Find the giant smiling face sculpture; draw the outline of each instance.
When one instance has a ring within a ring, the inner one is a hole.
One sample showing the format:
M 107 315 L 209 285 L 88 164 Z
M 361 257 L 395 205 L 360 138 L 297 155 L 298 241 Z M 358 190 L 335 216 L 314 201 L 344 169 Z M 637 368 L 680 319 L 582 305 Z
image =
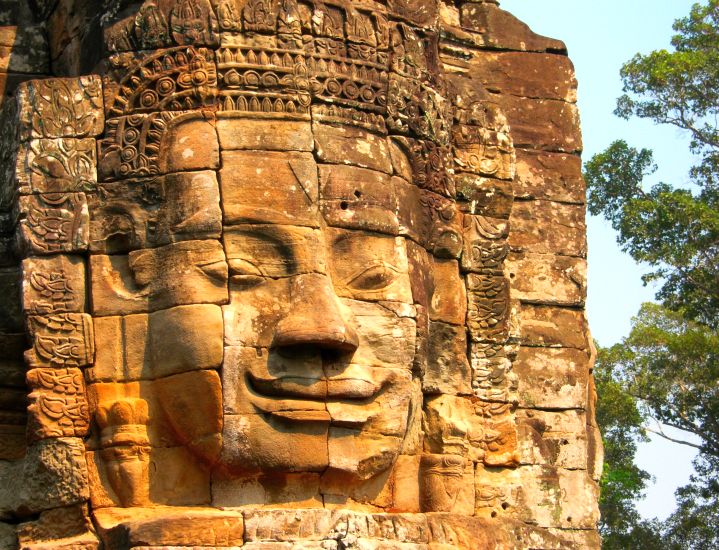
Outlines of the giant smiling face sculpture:
M 106 122 L 98 153 L 99 189 L 90 195 L 90 288 L 97 354 L 86 376 L 95 427 L 90 443 L 95 505 L 200 504 L 281 504 L 300 497 L 268 488 L 296 484 L 311 498 L 320 493 L 372 503 L 401 455 L 452 454 L 453 459 L 428 460 L 430 474 L 454 478 L 468 456 L 475 459 L 505 432 L 470 436 L 468 427 L 437 429 L 444 401 L 422 422 L 423 399 L 444 394 L 486 398 L 486 415 L 505 415 L 512 390 L 502 346 L 506 339 L 506 285 L 501 277 L 507 227 L 496 218 L 464 219 L 456 203 L 458 184 L 469 212 L 495 193 L 482 177 L 511 180 L 511 147 L 502 121 L 486 103 L 479 87 L 464 76 L 445 77 L 439 68 L 436 32 L 378 5 L 374 12 L 333 3 L 220 2 L 216 11 L 205 2 L 147 2 L 106 31 L 108 46 L 114 50 L 104 80 Z M 486 360 L 471 371 L 467 355 L 467 330 Z M 488 276 L 470 275 L 467 282 L 485 302 L 468 301 L 463 269 Z

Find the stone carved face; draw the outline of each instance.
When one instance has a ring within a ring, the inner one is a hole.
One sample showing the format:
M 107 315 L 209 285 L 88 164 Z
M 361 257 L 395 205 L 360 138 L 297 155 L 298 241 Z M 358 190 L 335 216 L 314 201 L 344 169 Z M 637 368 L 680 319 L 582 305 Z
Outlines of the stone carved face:
M 415 486 L 422 470 L 435 488 L 466 475 L 472 460 L 498 464 L 513 462 L 503 442 L 512 438 L 508 404 L 514 390 L 503 345 L 507 338 L 507 286 L 502 274 L 508 211 L 505 184 L 512 176 L 511 146 L 502 121 L 476 97 L 476 86 L 457 76 L 447 80 L 436 66 L 436 35 L 362 12 L 348 27 L 289 23 L 266 29 L 268 16 L 220 26 L 233 35 L 218 47 L 212 16 L 205 36 L 184 39 L 161 31 L 147 45 L 133 32 L 116 34 L 110 44 L 121 50 L 157 48 L 155 53 L 117 53 L 103 82 L 106 121 L 98 149 L 98 188 L 88 194 L 90 303 L 97 351 L 85 378 L 95 425 L 89 451 L 94 505 L 207 504 L 234 506 L 332 499 L 393 506 L 385 495 L 401 462 Z M 427 510 L 452 509 L 441 489 L 429 489 Z M 319 33 L 301 52 L 296 33 Z M 334 5 L 323 20 L 326 24 L 345 12 Z M 181 9 L 170 14 L 180 32 Z M 488 216 L 469 215 L 486 203 Z M 253 23 L 259 36 L 238 31 Z
M 229 304 L 223 306 L 225 350 L 222 372 L 224 418 L 220 467 L 230 472 L 324 472 L 328 467 L 366 478 L 385 470 L 396 456 L 405 433 L 412 390 L 412 364 L 415 348 L 415 321 L 404 238 L 384 234 L 329 226 L 319 211 L 318 167 L 311 153 L 291 153 L 230 151 L 222 154 L 221 184 L 224 215 L 223 242 L 229 268 Z M 320 171 L 323 179 L 331 173 Z M 340 204 L 327 207 L 341 210 Z
M 104 35 L 107 55 L 92 76 L 23 82 L 7 105 L 0 155 L 8 172 L 0 187 L 0 287 L 23 300 L 0 309 L 0 347 L 4 349 L 0 449 L 9 488 L 0 511 L 15 519 L 41 514 L 18 530 L 21 545 L 62 516 L 61 532 L 90 515 L 110 546 L 120 539 L 158 546 L 193 543 L 213 546 L 264 540 L 326 539 L 327 544 L 371 545 L 374 538 L 475 548 L 483 538 L 458 536 L 453 526 L 480 525 L 469 516 L 522 518 L 512 540 L 530 523 L 564 529 L 572 539 L 596 523 L 576 488 L 590 462 L 580 443 L 591 422 L 591 405 L 584 414 L 588 368 L 583 353 L 582 226 L 579 159 L 571 155 L 579 136 L 559 136 L 559 126 L 573 127 L 570 68 L 560 62 L 563 45 L 534 37 L 493 4 L 411 0 L 359 3 L 336 0 L 148 0 L 84 6 L 68 16 L 104 26 L 79 37 L 49 20 L 48 34 L 71 40 L 54 65 L 60 71 L 93 37 Z M 497 103 L 510 107 L 524 151 L 516 184 L 512 141 Z M 258 514 L 262 506 L 343 509 L 323 513 Z M 538 75 L 546 65 L 564 81 L 552 91 Z M 510 211 L 516 237 L 507 262 Z M 392 512 L 452 512 L 421 518 Z M 534 98 L 534 87 L 553 95 L 554 101 Z M 565 515 L 559 500 L 583 511 Z M 251 510 L 196 510 L 197 505 Z M 515 356 L 522 383 L 511 373 Z

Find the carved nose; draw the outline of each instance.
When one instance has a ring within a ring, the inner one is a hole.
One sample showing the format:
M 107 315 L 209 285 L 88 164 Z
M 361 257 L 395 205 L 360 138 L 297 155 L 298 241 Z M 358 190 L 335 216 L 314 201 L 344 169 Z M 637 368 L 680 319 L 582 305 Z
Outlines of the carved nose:
M 359 344 L 359 340 L 354 325 L 343 316 L 332 287 L 331 282 L 327 276 L 315 273 L 300 275 L 293 279 L 291 290 L 291 309 L 288 315 L 278 323 L 272 343 L 272 347 L 283 347 L 303 345 L 352 352 L 356 350 Z

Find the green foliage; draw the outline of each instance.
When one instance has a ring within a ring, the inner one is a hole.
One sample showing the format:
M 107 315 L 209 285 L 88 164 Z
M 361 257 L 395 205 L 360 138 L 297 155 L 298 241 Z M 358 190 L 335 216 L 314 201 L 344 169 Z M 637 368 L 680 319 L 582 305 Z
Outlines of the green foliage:
M 624 118 L 635 116 L 652 120 L 658 123 L 673 125 L 689 132 L 691 151 L 704 156 L 700 165 L 709 169 L 702 183 L 714 186 L 717 173 L 717 149 L 719 138 L 715 118 L 719 112 L 719 0 L 711 0 L 705 5 L 695 3 L 688 17 L 676 21 L 673 27 L 677 33 L 671 40 L 674 51 L 658 50 L 646 55 L 638 54 L 622 68 L 621 73 L 626 94 L 619 98 L 615 114 Z
M 614 370 L 620 359 L 621 349 L 600 349 L 595 367 L 595 380 L 598 393 L 601 397 L 597 405 L 597 421 L 602 428 L 605 457 L 605 464 L 600 482 L 601 492 L 600 508 L 601 518 L 599 528 L 604 540 L 604 548 L 626 548 L 635 526 L 640 523 L 640 517 L 634 503 L 642 494 L 650 477 L 647 473 L 636 466 L 633 460 L 637 450 L 637 441 L 645 441 L 646 437 L 642 428 L 644 419 L 634 398 L 628 394 L 616 379 Z
M 716 473 L 719 469 L 719 464 L 715 461 L 710 460 L 697 463 L 697 475 L 693 476 L 691 484 L 677 490 L 678 506 L 676 511 L 665 524 L 663 539 L 668 549 L 675 550 L 683 550 L 689 548 L 696 550 L 714 550 L 719 547 L 719 501 L 717 497 L 719 490 L 716 478 Z
M 658 304 L 644 304 L 634 320 L 630 334 L 619 344 L 600 351 L 596 372 L 599 397 L 598 416 L 605 435 L 606 468 L 602 483 L 602 530 L 605 548 L 641 548 L 698 549 L 719 548 L 719 286 L 719 90 L 719 0 L 694 5 L 688 17 L 675 21 L 672 49 L 637 55 L 621 69 L 625 95 L 619 98 L 615 114 L 625 118 L 636 116 L 678 128 L 688 134 L 688 148 L 696 155 L 697 164 L 690 169 L 691 184 L 682 188 L 664 183 L 648 186 L 646 181 L 657 169 L 651 150 L 634 148 L 619 139 L 584 165 L 589 190 L 588 207 L 592 214 L 604 216 L 614 227 L 623 250 L 652 269 L 643 279 L 659 283 Z M 634 465 L 633 459 L 649 418 L 694 435 L 679 442 L 699 449 L 691 483 L 677 492 L 678 508 L 664 524 L 641 520 L 633 504 L 645 488 L 649 476 Z
M 595 215 L 604 215 L 618 233 L 619 244 L 636 260 L 647 264 L 654 269 L 644 280 L 660 280 L 664 283 L 658 295 L 667 307 L 681 311 L 690 318 L 710 325 L 719 322 L 719 230 L 719 193 L 698 193 L 685 189 L 677 189 L 663 183 L 657 184 L 647 191 L 641 186 L 645 178 L 656 170 L 651 151 L 646 149 L 638 150 L 619 140 L 611 144 L 607 150 L 593 157 L 585 164 L 585 175 L 589 188 L 588 210 Z
M 595 374 L 600 398 L 597 410 L 598 421 L 603 430 L 606 463 L 601 485 L 602 491 L 600 506 L 602 517 L 600 527 L 606 548 L 653 548 L 660 544 L 671 549 L 719 547 L 719 414 L 719 335 L 715 329 L 688 320 L 679 313 L 667 309 L 657 304 L 646 303 L 634 319 L 631 332 L 623 341 L 609 348 L 600 349 Z M 650 418 L 694 435 L 700 454 L 695 464 L 696 472 L 690 485 L 679 490 L 679 507 L 666 523 L 660 526 L 657 522 L 641 520 L 634 505 L 645 489 L 649 476 L 635 465 L 636 443 L 645 439 L 644 426 Z M 686 540 L 692 540 L 692 546 L 685 545 Z

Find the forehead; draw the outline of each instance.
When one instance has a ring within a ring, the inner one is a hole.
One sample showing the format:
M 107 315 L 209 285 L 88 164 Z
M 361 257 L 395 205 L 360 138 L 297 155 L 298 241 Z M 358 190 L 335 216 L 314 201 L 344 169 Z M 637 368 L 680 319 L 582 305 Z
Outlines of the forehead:
M 461 226 L 453 200 L 424 186 L 426 180 L 439 181 L 447 168 L 433 147 L 419 147 L 411 140 L 379 135 L 365 130 L 304 121 L 246 118 L 223 112 L 214 114 L 196 113 L 164 118 L 159 138 L 152 130 L 160 117 L 152 115 L 130 117 L 109 123 L 107 136 L 101 148 L 100 171 L 106 181 L 100 183 L 100 191 L 90 197 L 91 223 L 91 250 L 100 253 L 118 253 L 192 239 L 219 238 L 223 226 L 276 224 L 310 228 L 333 227 L 407 237 L 426 247 L 441 227 L 459 234 Z M 161 144 L 154 160 L 144 166 L 132 163 L 136 157 L 146 157 L 152 138 Z
M 400 212 L 400 197 L 405 205 L 410 201 L 415 211 L 420 209 L 420 193 L 411 195 L 411 182 L 393 174 L 389 152 L 389 139 L 366 132 L 357 132 L 339 137 L 340 128 L 308 124 L 307 131 L 313 131 L 315 151 L 284 151 L 229 149 L 220 151 L 221 167 L 218 172 L 225 226 L 240 223 L 268 223 L 314 227 L 323 225 L 376 232 L 387 235 L 409 234 L 412 222 L 407 216 L 408 208 Z M 224 132 L 242 133 L 258 127 L 254 120 L 248 127 L 240 118 L 221 125 L 220 141 L 222 145 Z M 282 125 L 276 122 L 271 127 L 276 131 L 283 132 Z

